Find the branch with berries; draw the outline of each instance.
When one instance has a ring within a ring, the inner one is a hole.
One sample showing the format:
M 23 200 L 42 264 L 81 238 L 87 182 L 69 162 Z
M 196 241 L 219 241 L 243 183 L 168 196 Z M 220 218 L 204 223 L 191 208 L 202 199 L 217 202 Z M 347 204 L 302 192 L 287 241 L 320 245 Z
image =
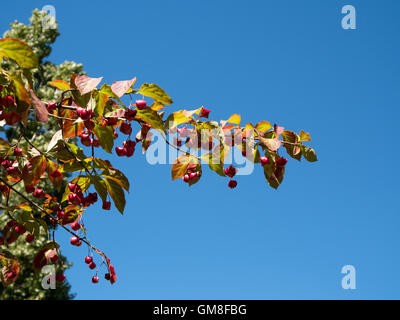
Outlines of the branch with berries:
M 54 238 L 38 252 L 33 262 L 38 273 L 45 264 L 60 262 L 57 254 L 60 249 L 55 240 L 55 230 L 59 227 L 71 234 L 71 246 L 87 245 L 90 253 L 84 260 L 92 271 L 96 268 L 94 253 L 100 255 L 106 268 L 105 279 L 112 283 L 116 282 L 116 273 L 107 256 L 87 239 L 87 230 L 83 222 L 86 210 L 101 200 L 102 210 L 111 210 L 112 201 L 122 215 L 126 204 L 125 192 L 129 191 L 129 179 L 109 161 L 95 155 L 99 148 L 118 157 L 133 157 L 139 144 L 144 154 L 155 144 L 157 134 L 168 145 L 179 153 L 171 168 L 172 180 L 180 179 L 190 186 L 200 181 L 204 165 L 222 177 L 229 179 L 227 186 L 233 190 L 239 184 L 234 178 L 240 173 L 240 167 L 235 167 L 227 158 L 237 150 L 245 161 L 260 165 L 268 185 L 277 190 L 283 180 L 288 159 L 280 154 L 283 147 L 287 155 L 299 161 L 303 158 L 311 162 L 317 161 L 315 151 L 303 143 L 311 141 L 310 135 L 303 131 L 296 133 L 266 121 L 241 125 L 241 115 L 233 114 L 227 120 L 217 121 L 209 120 L 211 111 L 203 107 L 192 110 L 178 110 L 167 114 L 166 110 L 173 102 L 169 95 L 157 85 L 145 83 L 135 88 L 136 78 L 100 85 L 102 78 L 94 78 L 83 75 L 71 74 L 69 82 L 57 79 L 48 83 L 59 90 L 59 98 L 55 101 L 42 101 L 34 94 L 32 73 L 28 70 L 37 67 L 37 60 L 32 50 L 24 43 L 15 39 L 2 39 L 0 46 L 8 44 L 3 56 L 14 61 L 24 70 L 12 71 L 0 69 L 0 125 L 19 129 L 20 135 L 14 144 L 0 137 L 0 177 L 1 209 L 11 217 L 2 230 L 0 260 L 3 266 L 3 283 L 9 284 L 17 279 L 19 267 L 18 262 L 11 252 L 4 250 L 19 237 L 27 233 L 25 240 L 29 244 L 42 229 Z M 38 123 L 55 122 L 59 128 L 47 146 L 38 146 L 26 136 L 25 129 L 32 121 Z M 45 180 L 51 181 L 55 194 L 48 194 L 38 185 Z M 8 207 L 9 197 L 17 197 L 20 205 Z M 126 137 L 121 145 L 115 145 L 120 134 Z M 99 282 L 98 269 L 92 279 L 93 284 Z M 18 189 L 14 183 L 24 183 L 24 190 Z M 57 276 L 58 281 L 64 281 L 65 275 Z M 63 183 L 65 177 L 71 177 L 67 184 Z M 91 156 L 85 155 L 88 149 Z M 75 143 L 77 137 L 80 143 Z

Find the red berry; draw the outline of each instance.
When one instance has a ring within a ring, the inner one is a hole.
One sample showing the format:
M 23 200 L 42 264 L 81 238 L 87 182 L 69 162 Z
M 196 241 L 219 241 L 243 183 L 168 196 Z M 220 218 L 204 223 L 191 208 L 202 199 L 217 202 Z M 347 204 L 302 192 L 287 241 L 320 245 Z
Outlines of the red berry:
M 120 129 L 121 132 L 127 135 L 130 135 L 132 132 L 132 128 L 130 123 L 125 122 L 121 124 Z
M 89 263 L 89 268 L 92 269 L 96 268 L 96 265 L 93 261 Z
M 92 142 L 92 140 L 88 135 L 87 137 L 85 136 L 81 137 L 83 136 L 81 136 L 80 140 L 83 145 L 88 147 L 91 146 Z
M 81 226 L 80 225 L 78 222 L 75 222 L 71 224 L 71 226 L 72 230 L 77 231 L 79 230 Z
M 8 95 L 7 95 L 0 99 L 0 105 L 7 108 L 15 108 L 15 105 L 14 98 Z
M 135 149 L 136 148 L 131 148 L 129 147 L 124 149 L 126 149 L 126 156 L 129 157 L 133 156 Z
M 80 197 L 75 193 L 70 193 L 68 196 L 68 200 L 73 204 L 78 205 L 82 203 L 80 202 L 82 202 Z
M 27 241 L 25 242 L 32 243 L 34 240 L 34 235 L 32 234 L 27 234 L 25 240 Z
M 115 150 L 118 156 L 121 157 L 125 156 L 127 152 L 126 148 L 122 147 L 116 147 Z
M 37 188 L 37 190 L 36 188 L 33 194 L 34 197 L 39 198 L 43 198 L 45 195 L 44 191 L 41 189 Z
M 98 139 L 94 138 L 92 140 L 92 145 L 97 148 L 98 147 L 100 146 L 99 141 Z
M 19 225 L 15 227 L 14 230 L 17 234 L 22 235 L 26 232 L 26 228 L 24 226 L 20 225 Z
M 147 104 L 145 100 L 136 100 L 136 106 L 139 110 L 143 110 L 147 108 Z
M 51 257 L 50 260 L 52 263 L 57 263 L 59 258 L 57 257 L 59 256 L 55 255 Z
M 238 170 L 236 169 L 238 168 L 236 168 L 231 165 L 223 171 L 225 172 L 225 173 L 228 177 L 233 178 L 236 174 Z
M 184 182 L 187 183 L 190 181 L 190 177 L 189 174 L 185 174 L 182 179 L 183 179 Z
M 56 109 L 57 107 L 56 103 L 52 102 L 50 102 L 49 104 L 48 102 L 47 109 L 49 113 L 53 113 Z
M 92 131 L 94 129 L 95 125 L 96 124 L 92 121 L 94 120 L 89 119 L 89 120 L 84 121 L 84 124 L 86 128 L 90 131 Z
M 228 187 L 232 189 L 234 189 L 237 185 L 237 181 L 233 180 L 230 180 L 228 184 Z
M 137 112 L 136 110 L 129 109 L 125 111 L 125 115 L 124 115 L 127 120 L 130 121 L 134 120 L 135 116 L 136 116 Z
M 15 242 L 16 239 L 14 237 L 10 237 L 6 239 L 7 243 L 10 244 L 14 242 Z
M 14 156 L 18 156 L 17 157 L 24 155 L 22 153 L 22 150 L 19 148 L 15 148 L 14 151 Z
M 70 243 L 73 245 L 77 245 L 79 242 L 80 241 L 79 238 L 78 238 L 75 236 L 74 236 L 70 238 Z
M 89 120 L 92 116 L 92 115 L 91 111 L 88 110 L 84 108 L 78 107 L 76 110 L 77 113 L 80 118 L 85 121 L 85 120 Z
M 209 116 L 210 110 L 206 109 L 203 107 L 200 114 L 200 117 L 208 118 Z
M 119 135 L 118 134 L 115 130 L 114 133 L 114 137 L 115 139 L 118 138 Z
M 56 178 L 61 177 L 62 175 L 62 173 L 58 170 L 54 170 L 54 171 L 50 173 L 51 177 Z
M 71 191 L 75 191 L 76 187 L 77 189 L 81 188 L 76 184 L 74 183 L 70 183 L 69 182 L 68 187 L 70 190 Z
M 7 160 L 3 160 L 5 161 L 2 161 L 1 165 L 5 168 L 7 168 L 11 166 L 12 165 L 11 161 Z
M 11 220 L 7 222 L 7 226 L 10 228 L 12 228 L 16 226 L 17 226 L 17 222 L 15 220 Z
M 283 167 L 287 164 L 288 160 L 288 159 L 282 157 L 276 160 L 277 167 L 278 166 L 279 167 Z
M 28 185 L 29 186 L 25 186 L 25 189 L 27 193 L 33 193 L 35 191 L 35 187 Z
M 105 275 L 105 279 L 109 281 L 111 278 L 110 273 L 106 273 Z
M 93 282 L 91 283 L 98 283 L 99 279 L 97 276 L 93 276 L 91 281 Z
M 260 157 L 260 161 L 262 166 L 263 166 L 269 163 L 269 158 L 267 157 L 262 156 L 264 157 Z
M 85 257 L 85 262 L 86 264 L 90 264 L 93 260 L 93 258 L 88 256 Z
M 12 279 L 16 277 L 16 273 L 12 271 L 8 273 L 7 272 L 7 277 L 8 279 Z
M 57 274 L 56 276 L 56 280 L 59 284 L 60 283 L 64 282 L 65 279 L 65 275 L 63 274 Z
M 111 206 L 111 202 L 107 201 L 105 201 L 104 203 L 103 201 L 102 209 L 106 210 L 110 210 Z

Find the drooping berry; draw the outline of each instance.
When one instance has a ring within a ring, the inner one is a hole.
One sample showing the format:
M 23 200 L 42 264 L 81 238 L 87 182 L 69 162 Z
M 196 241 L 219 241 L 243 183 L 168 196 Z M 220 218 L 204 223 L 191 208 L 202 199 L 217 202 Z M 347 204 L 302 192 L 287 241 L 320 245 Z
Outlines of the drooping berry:
M 283 167 L 287 164 L 288 160 L 288 159 L 281 157 L 277 159 L 276 162 L 277 166 L 279 167 Z
M 49 113 L 53 113 L 56 109 L 57 108 L 57 104 L 53 102 L 51 102 L 47 104 L 47 110 Z
M 74 236 L 70 238 L 70 242 L 71 244 L 76 246 L 79 242 L 80 241 L 78 237 Z
M 96 268 L 96 265 L 93 261 L 89 263 L 89 268 L 92 269 Z
M 7 277 L 8 279 L 12 279 L 16 277 L 16 273 L 12 271 L 8 273 L 7 272 Z
M 8 95 L 7 95 L 0 99 L 0 105 L 7 108 L 15 108 L 15 103 L 14 98 Z
M 105 279 L 109 281 L 111 278 L 110 273 L 106 273 L 105 275 Z
M 231 178 L 233 178 L 236 174 L 238 170 L 238 169 L 234 167 L 231 165 L 224 170 L 224 171 L 227 176 Z
M 127 149 L 123 147 L 116 147 L 115 150 L 117 155 L 120 157 L 126 156 L 126 153 Z
M 14 230 L 17 234 L 22 235 L 26 232 L 26 228 L 24 226 L 20 225 L 19 225 L 15 227 Z
M 79 108 L 76 108 L 76 111 L 78 115 L 81 119 L 85 121 L 85 120 L 89 120 L 92 116 L 92 112 L 91 111 L 81 107 L 77 107 Z
M 147 104 L 145 100 L 136 100 L 136 106 L 139 110 L 143 110 L 147 108 Z
M 91 131 L 95 128 L 95 124 L 93 120 L 89 119 L 90 120 L 85 120 L 84 123 L 85 127 L 90 131 Z
M 80 189 L 80 187 L 75 183 L 69 183 L 68 186 L 69 190 L 73 192 L 76 190 Z
M 56 280 L 59 284 L 60 283 L 64 282 L 65 279 L 65 275 L 63 274 L 57 274 L 56 276 Z
M 75 231 L 78 231 L 81 227 L 81 225 L 77 222 L 76 221 L 71 224 L 71 229 Z
M 130 121 L 134 120 L 135 116 L 136 116 L 137 112 L 136 110 L 128 109 L 127 111 L 126 109 L 124 116 L 126 119 L 126 120 Z
M 230 180 L 228 183 L 228 187 L 232 189 L 236 188 L 237 184 L 237 181 L 235 180 Z
M 111 206 L 111 202 L 107 201 L 105 201 L 104 203 L 103 201 L 102 209 L 106 210 L 110 210 Z
M 19 148 L 15 148 L 14 151 L 14 156 L 17 156 L 18 157 L 23 155 L 22 150 Z
M 45 191 L 44 193 L 43 189 L 36 188 L 34 192 L 33 191 L 33 196 L 37 198 L 41 198 L 45 197 Z
M 25 185 L 25 189 L 28 194 L 33 193 L 35 191 L 35 187 L 34 187 L 30 185 L 26 186 Z
M 50 260 L 52 263 L 57 263 L 59 259 L 58 255 L 55 255 L 51 257 Z
M 27 241 L 25 242 L 32 243 L 34 240 L 34 235 L 32 234 L 27 234 L 25 240 Z
M 68 200 L 73 204 L 77 205 L 81 204 L 82 201 L 80 197 L 75 193 L 70 193 L 68 196 Z
M 129 122 L 125 122 L 121 124 L 120 128 L 120 132 L 125 133 L 123 134 L 130 135 L 132 132 L 132 128 L 130 123 Z
M 93 258 L 89 256 L 86 256 L 85 258 L 85 262 L 86 264 L 90 264 L 93 260 Z
M 268 164 L 269 162 L 269 158 L 264 156 L 262 156 L 261 158 L 260 156 L 260 161 L 262 166 L 264 166 Z
M 93 276 L 91 281 L 93 282 L 91 283 L 98 283 L 99 279 L 97 276 Z
M 52 176 L 50 177 L 57 178 L 58 178 L 62 176 L 62 173 L 57 169 L 55 170 L 53 172 L 52 171 L 50 175 Z

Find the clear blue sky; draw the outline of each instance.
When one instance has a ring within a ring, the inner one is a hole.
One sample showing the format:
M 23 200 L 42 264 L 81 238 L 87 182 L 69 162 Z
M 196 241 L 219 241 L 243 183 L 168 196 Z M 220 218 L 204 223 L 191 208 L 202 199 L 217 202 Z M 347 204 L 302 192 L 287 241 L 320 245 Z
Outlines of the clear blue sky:
M 286 180 L 278 191 L 268 188 L 259 166 L 253 175 L 239 177 L 236 190 L 228 190 L 225 180 L 207 169 L 201 182 L 190 188 L 180 182 L 170 182 L 170 166 L 150 166 L 138 152 L 133 159 L 111 159 L 114 165 L 124 170 L 133 183 L 124 217 L 114 209 L 109 213 L 93 208 L 87 212 L 85 220 L 94 243 L 107 252 L 117 269 L 118 281 L 113 287 L 103 280 L 95 286 L 90 283 L 91 273 L 83 261 L 87 249 L 69 246 L 67 235 L 60 231 L 58 237 L 64 252 L 74 264 L 67 276 L 78 299 L 343 299 L 400 298 L 400 260 L 399 172 L 398 159 L 400 155 L 397 141 L 400 97 L 399 59 L 400 3 L 396 1 L 233 1 L 176 1 L 6 1 L 0 12 L 0 32 L 5 31 L 13 19 L 27 22 L 32 10 L 50 4 L 55 6 L 61 34 L 51 54 L 51 60 L 57 64 L 69 59 L 82 63 L 90 76 L 104 76 L 106 83 L 138 77 L 138 83 L 153 82 L 164 88 L 175 101 L 169 110 L 188 109 L 203 105 L 212 110 L 213 119 L 226 119 L 233 113 L 240 113 L 244 122 L 271 121 L 296 131 L 303 129 L 310 132 L 320 161 L 313 164 L 292 160 L 288 163 Z M 357 11 L 357 30 L 342 30 L 341 25 L 341 7 L 346 4 L 353 4 Z M 341 267 L 349 263 L 357 269 L 357 289 L 344 291 L 341 286 Z

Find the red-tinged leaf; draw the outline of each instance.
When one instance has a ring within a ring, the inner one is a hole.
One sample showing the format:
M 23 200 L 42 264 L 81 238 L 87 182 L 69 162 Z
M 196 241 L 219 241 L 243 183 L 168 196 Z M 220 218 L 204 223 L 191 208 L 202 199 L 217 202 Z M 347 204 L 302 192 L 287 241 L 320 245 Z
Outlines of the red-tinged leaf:
M 29 88 L 29 91 L 34 109 L 36 117 L 36 120 L 40 122 L 47 122 L 48 120 L 48 113 L 47 109 L 45 105 L 36 95 L 33 90 Z
M 114 94 L 119 98 L 124 95 L 127 91 L 136 81 L 136 77 L 130 80 L 121 81 L 113 82 L 111 86 L 111 89 Z
M 259 137 L 259 141 L 260 141 L 262 145 L 266 146 L 269 150 L 274 151 L 278 150 L 279 149 L 281 145 L 281 141 L 277 138 L 267 138 Z
M 1 250 L 0 253 L 0 260 L 3 267 L 0 274 L 0 278 L 2 283 L 4 287 L 7 287 L 16 281 L 18 277 L 20 270 L 20 265 L 16 257 L 9 252 L 5 250 Z M 13 272 L 14 272 L 15 276 L 16 277 L 11 278 L 11 279 L 7 277 L 8 273 Z
M 92 78 L 85 75 L 81 75 L 83 76 L 77 76 L 75 79 L 75 84 L 78 90 L 80 91 L 81 95 L 84 95 L 90 92 L 98 86 L 101 81 L 102 81 L 103 77 L 97 78 Z
M 48 82 L 48 84 L 60 90 L 65 91 L 70 90 L 70 86 L 69 83 L 63 80 L 53 80 L 55 81 Z
M 84 123 L 83 121 L 77 122 L 70 120 L 64 120 L 63 122 L 63 126 L 62 131 L 64 139 L 65 138 L 77 137 L 78 136 L 83 132 L 85 128 Z M 67 109 L 63 109 L 61 110 L 60 111 L 60 116 L 71 119 L 78 119 L 78 117 L 74 111 L 72 110 Z
M 38 184 L 41 180 L 42 175 L 45 173 L 46 167 L 46 159 L 44 156 L 40 155 L 32 158 L 26 163 L 23 169 L 22 174 L 25 185 L 30 185 L 34 186 Z
M 283 131 L 284 129 L 284 127 L 281 127 L 276 124 L 274 124 L 274 132 L 275 132 L 277 137 L 279 137 Z
M 35 272 L 39 273 L 41 270 L 47 263 L 46 253 L 50 250 L 59 248 L 59 245 L 55 242 L 50 242 L 46 244 L 45 244 L 36 255 L 33 262 L 33 268 Z

